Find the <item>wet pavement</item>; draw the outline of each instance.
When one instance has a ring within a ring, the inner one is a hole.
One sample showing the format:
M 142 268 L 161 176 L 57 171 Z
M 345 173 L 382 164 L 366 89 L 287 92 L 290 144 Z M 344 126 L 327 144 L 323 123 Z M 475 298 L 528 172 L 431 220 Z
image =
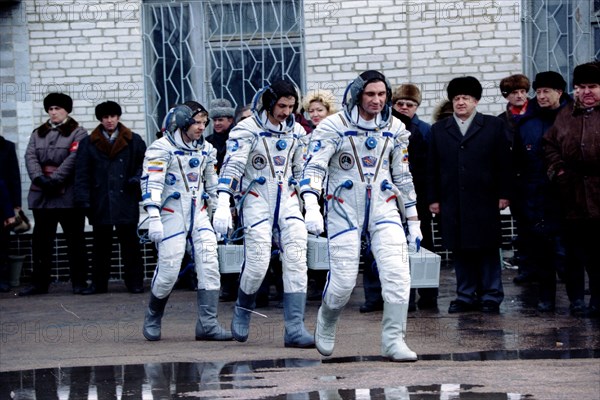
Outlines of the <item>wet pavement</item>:
M 440 399 L 600 399 L 600 322 L 596 319 L 571 317 L 563 285 L 559 283 L 556 313 L 540 313 L 535 310 L 537 290 L 536 285 L 516 286 L 511 282 L 517 271 L 504 269 L 505 298 L 499 316 L 476 312 L 448 315 L 447 308 L 454 295 L 455 282 L 452 268 L 444 267 L 441 274 L 439 310 L 419 310 L 409 314 L 407 343 L 420 356 L 416 363 L 394 363 L 383 360 L 379 355 L 381 312 L 362 314 L 357 311 L 362 301 L 362 289 L 360 281 L 340 320 L 335 350 L 332 357 L 321 357 L 315 349 L 288 349 L 283 346 L 283 313 L 277 302 L 256 310 L 265 316 L 253 316 L 249 341 L 245 343 L 194 341 L 196 304 L 195 293 L 187 290 L 174 291 L 164 312 L 162 341 L 148 343 L 140 334 L 149 294 L 135 295 L 127 293 L 120 282 L 111 283 L 108 294 L 89 296 L 73 296 L 67 283 L 54 284 L 48 295 L 23 298 L 15 296 L 15 292 L 0 295 L 0 399 L 336 399 Z M 314 328 L 319 301 L 309 301 L 306 310 L 306 325 L 310 331 Z M 220 320 L 226 326 L 231 320 L 233 302 L 219 303 Z

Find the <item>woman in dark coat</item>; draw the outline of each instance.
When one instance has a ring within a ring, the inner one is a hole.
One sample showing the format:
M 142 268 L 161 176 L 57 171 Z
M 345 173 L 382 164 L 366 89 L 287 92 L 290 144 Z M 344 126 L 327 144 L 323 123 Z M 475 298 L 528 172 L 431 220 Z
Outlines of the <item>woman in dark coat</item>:
M 453 79 L 448 86 L 448 95 L 454 106 L 454 115 L 433 125 L 428 156 L 428 197 L 431 213 L 439 214 L 443 246 L 453 251 L 457 282 L 457 299 L 452 302 L 449 309 L 450 313 L 480 309 L 485 312 L 496 313 L 503 298 L 499 250 L 500 240 L 500 209 L 507 207 L 509 198 L 511 169 L 509 144 L 506 135 L 506 127 L 503 121 L 496 117 L 478 113 L 475 108 L 481 96 L 482 87 L 473 76 Z
M 124 267 L 124 278 L 127 289 L 133 293 L 143 293 L 143 267 L 137 229 L 139 220 L 140 182 L 141 170 L 146 146 L 141 137 L 119 122 L 122 108 L 115 102 L 107 101 L 96 106 L 96 117 L 101 122 L 91 134 L 80 143 L 76 161 L 75 200 L 78 206 L 87 209 L 86 213 L 93 228 L 94 241 L 92 275 L 92 283 L 82 294 L 106 293 L 110 275 L 113 226 L 119 239 Z

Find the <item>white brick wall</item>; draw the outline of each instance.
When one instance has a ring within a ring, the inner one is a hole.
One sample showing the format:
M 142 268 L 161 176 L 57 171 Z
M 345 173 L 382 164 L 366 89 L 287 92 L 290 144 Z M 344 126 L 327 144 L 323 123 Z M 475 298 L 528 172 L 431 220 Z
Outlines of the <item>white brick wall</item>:
M 480 80 L 485 91 L 478 108 L 482 112 L 496 114 L 501 112 L 506 103 L 498 91 L 499 80 L 508 75 L 521 72 L 521 34 L 519 1 L 502 0 L 493 2 L 475 1 L 425 0 L 420 1 L 394 0 L 346 1 L 305 0 L 307 85 L 309 89 L 324 88 L 333 89 L 340 100 L 347 83 L 363 70 L 376 69 L 384 72 L 394 86 L 406 82 L 416 83 L 421 88 L 423 101 L 418 113 L 424 120 L 429 121 L 434 108 L 446 96 L 445 87 L 452 78 L 470 74 Z M 339 69 L 330 68 L 339 64 Z
M 145 137 L 145 119 L 144 115 L 141 19 L 141 0 L 115 0 L 103 2 L 91 0 L 37 0 L 25 2 L 30 42 L 30 73 L 31 79 L 29 95 L 33 110 L 31 117 L 33 127 L 37 126 L 46 119 L 42 101 L 46 94 L 52 91 L 63 91 L 74 99 L 73 118 L 90 131 L 99 124 L 94 115 L 94 109 L 97 104 L 106 100 L 118 101 L 124 109 L 122 122 Z

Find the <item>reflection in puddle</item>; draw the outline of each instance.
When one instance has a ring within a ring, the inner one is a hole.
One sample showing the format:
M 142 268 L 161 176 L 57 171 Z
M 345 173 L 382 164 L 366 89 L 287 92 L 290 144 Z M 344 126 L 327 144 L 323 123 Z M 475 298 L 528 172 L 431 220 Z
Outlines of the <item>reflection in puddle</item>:
M 0 373 L 0 399 L 40 400 L 95 399 L 135 400 L 184 399 L 245 399 L 249 398 L 299 400 L 447 400 L 461 399 L 502 400 L 532 399 L 532 395 L 509 393 L 486 393 L 484 388 L 471 385 L 445 383 L 427 386 L 404 386 L 380 388 L 357 388 L 317 390 L 318 386 L 330 383 L 345 382 L 344 386 L 351 386 L 352 382 L 343 376 L 317 373 L 314 379 L 318 382 L 312 387 L 294 387 L 295 368 L 312 368 L 317 369 L 325 364 L 358 363 L 381 360 L 378 356 L 333 358 L 321 360 L 289 359 L 238 362 L 152 363 L 141 365 L 99 366 L 43 369 Z M 484 352 L 424 356 L 420 359 L 461 361 L 518 359 L 547 358 L 598 358 L 597 351 L 571 350 L 565 351 L 542 352 L 506 351 Z M 275 392 L 291 390 L 295 393 L 266 397 L 270 389 L 279 389 Z

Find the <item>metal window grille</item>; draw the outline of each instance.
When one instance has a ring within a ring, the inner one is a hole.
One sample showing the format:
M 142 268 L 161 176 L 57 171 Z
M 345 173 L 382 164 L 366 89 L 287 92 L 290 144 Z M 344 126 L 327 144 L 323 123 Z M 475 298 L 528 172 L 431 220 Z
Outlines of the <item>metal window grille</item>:
M 235 107 L 250 103 L 256 91 L 273 80 L 283 78 L 290 79 L 300 88 L 304 88 L 303 25 L 302 0 L 257 0 L 251 1 L 235 0 L 223 1 L 193 0 L 187 1 L 145 0 L 143 6 L 144 67 L 147 129 L 150 134 L 159 131 L 164 117 L 172 105 L 189 100 L 196 100 L 208 107 L 210 99 L 223 98 L 230 100 Z
M 536 73 L 551 70 L 561 73 L 567 82 L 567 87 L 571 88 L 572 73 L 575 66 L 600 57 L 600 0 L 523 0 L 524 64 L 525 73 L 530 77 L 534 77 Z

